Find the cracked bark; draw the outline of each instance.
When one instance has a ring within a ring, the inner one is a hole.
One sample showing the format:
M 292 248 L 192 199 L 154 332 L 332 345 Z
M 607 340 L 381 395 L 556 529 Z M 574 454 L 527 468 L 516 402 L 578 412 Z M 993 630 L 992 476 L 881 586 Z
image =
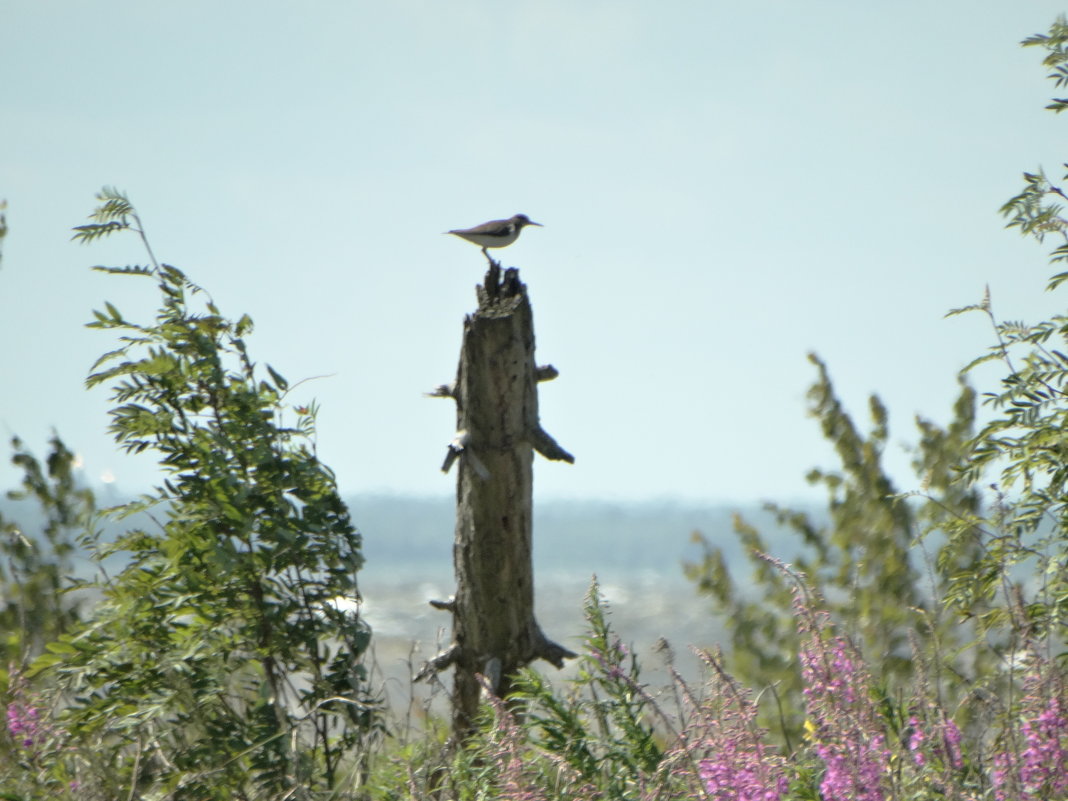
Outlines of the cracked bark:
M 461 739 L 470 729 L 477 711 L 481 687 L 476 676 L 486 676 L 498 697 L 509 696 L 515 671 L 540 657 L 558 667 L 575 654 L 545 637 L 535 618 L 532 555 L 532 513 L 533 451 L 550 459 L 574 462 L 574 458 L 543 430 L 539 421 L 537 383 L 557 377 L 555 367 L 535 365 L 532 309 L 517 270 L 508 268 L 502 278 L 499 264 L 492 262 L 482 286 L 477 287 L 479 309 L 465 319 L 463 341 L 456 382 L 434 395 L 453 398 L 457 406 L 457 432 L 463 432 L 462 447 L 456 459 L 446 459 L 446 468 L 458 462 L 454 565 L 457 587 L 454 599 L 434 605 L 453 613 L 453 639 L 449 647 L 425 666 L 420 675 L 454 666 L 453 731 Z

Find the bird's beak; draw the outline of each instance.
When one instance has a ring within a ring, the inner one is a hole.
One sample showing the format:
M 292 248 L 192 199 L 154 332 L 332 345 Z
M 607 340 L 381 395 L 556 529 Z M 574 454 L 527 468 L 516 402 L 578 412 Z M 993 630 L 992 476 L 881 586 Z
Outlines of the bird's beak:
M 532 225 L 540 227 L 544 227 L 541 223 L 533 222 L 534 221 L 529 221 L 528 225 Z

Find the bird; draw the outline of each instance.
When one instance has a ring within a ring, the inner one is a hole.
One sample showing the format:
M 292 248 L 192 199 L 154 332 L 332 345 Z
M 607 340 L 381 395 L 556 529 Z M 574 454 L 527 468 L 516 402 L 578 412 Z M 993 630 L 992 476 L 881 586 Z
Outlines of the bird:
M 524 214 L 517 214 L 508 219 L 491 221 L 466 229 L 455 229 L 446 232 L 481 246 L 483 253 L 492 264 L 492 259 L 487 252 L 487 248 L 499 248 L 507 246 L 516 241 L 523 227 L 530 225 L 543 227 L 541 223 L 534 222 Z

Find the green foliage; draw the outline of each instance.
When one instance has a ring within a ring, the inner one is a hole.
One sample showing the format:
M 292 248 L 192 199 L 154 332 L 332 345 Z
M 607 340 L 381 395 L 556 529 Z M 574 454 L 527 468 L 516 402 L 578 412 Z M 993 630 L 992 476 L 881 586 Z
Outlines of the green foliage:
M 1062 436 L 1068 421 L 1068 313 L 1034 324 L 996 319 L 988 291 L 980 303 L 950 313 L 978 312 L 988 316 L 995 333 L 995 343 L 967 369 L 989 361 L 1000 362 L 1006 371 L 999 390 L 984 394 L 984 401 L 995 413 L 979 433 L 962 479 L 976 485 L 994 476 L 995 503 L 989 520 L 983 522 L 982 555 L 973 578 L 955 572 L 949 599 L 965 607 L 979 599 L 989 599 L 1000 591 L 1022 598 L 1019 607 L 1033 636 L 1063 638 L 1068 619 L 1068 450 Z M 1041 242 L 1051 233 L 1060 241 L 1049 257 L 1055 266 L 1068 259 L 1068 226 L 1060 202 L 1068 197 L 1040 171 L 1024 174 L 1024 189 L 1001 208 L 1009 226 Z M 1044 61 L 1058 89 L 1068 83 L 1068 22 L 1061 16 L 1046 35 L 1036 35 L 1024 41 L 1024 46 L 1040 46 L 1048 52 Z M 951 545 L 943 553 L 944 560 L 975 544 L 977 525 L 950 527 Z M 992 609 L 983 621 L 988 625 L 1011 623 L 1012 606 Z M 1049 290 L 1068 280 L 1068 272 L 1052 275 Z M 1057 98 L 1048 108 L 1058 112 L 1068 107 L 1067 100 Z M 1029 575 L 1035 578 L 1027 588 L 1013 586 L 1020 577 Z
M 639 777 L 655 773 L 664 755 L 663 748 L 653 724 L 658 708 L 642 685 L 640 665 L 636 657 L 611 629 L 598 585 L 594 580 L 585 600 L 584 611 L 588 629 L 579 658 L 578 673 L 566 698 L 556 695 L 548 682 L 536 671 L 526 669 L 517 682 L 526 726 L 536 732 L 545 749 L 560 758 L 577 780 L 596 787 L 608 798 L 626 797 L 627 789 L 637 786 Z
M 1060 635 L 1068 622 L 1068 454 L 1062 433 L 1068 420 L 1065 390 L 1068 385 L 1068 359 L 1059 348 L 1068 349 L 1068 316 L 1060 315 L 1034 325 L 997 322 L 987 299 L 979 308 L 990 315 L 999 340 L 990 350 L 1009 370 L 998 391 L 985 394 L 985 402 L 998 413 L 980 431 L 965 476 L 975 483 L 994 473 L 1000 479 L 992 484 L 998 498 L 983 541 L 983 554 L 974 581 L 963 575 L 954 584 L 950 599 L 965 606 L 978 598 L 989 598 L 1012 583 L 1014 577 L 1031 574 L 1037 578 L 1037 593 L 1027 604 L 1027 614 L 1037 633 Z M 952 548 L 944 552 L 951 555 L 975 540 L 971 526 L 952 531 Z M 988 623 L 1005 622 L 1006 609 L 990 616 Z
M 1058 201 L 1050 200 L 1049 196 L 1053 195 L 1061 199 L 1068 199 L 1063 190 L 1051 182 L 1044 170 L 1040 169 L 1033 173 L 1024 173 L 1024 188 L 1002 206 L 1001 213 L 1010 220 L 1006 227 L 1017 227 L 1023 235 L 1032 236 L 1041 242 L 1048 235 L 1057 235 L 1066 240 L 1055 248 L 1051 255 L 1051 260 L 1054 264 L 1068 261 L 1068 221 L 1062 215 L 1063 205 Z M 1050 278 L 1048 288 L 1052 290 L 1068 279 L 1068 272 L 1058 272 Z M 984 304 L 954 311 L 954 313 L 984 308 Z
M 533 799 L 568 801 L 690 798 L 673 792 L 679 783 L 665 771 L 667 753 L 663 745 L 674 722 L 642 683 L 640 663 L 609 625 L 608 613 L 595 579 L 584 603 L 587 630 L 575 677 L 556 688 L 538 671 L 525 668 L 516 679 L 515 692 L 504 701 L 492 695 L 488 682 L 484 683 L 483 703 L 473 733 L 461 744 L 445 742 L 446 727 L 432 728 L 426 738 L 376 762 L 367 797 L 374 800 L 452 798 L 461 801 L 487 801 Z
M 1068 680 L 1051 650 L 1064 644 L 1068 599 L 1067 314 L 1034 325 L 996 320 L 989 300 L 961 310 L 987 314 L 997 342 L 973 364 L 1000 363 L 1008 369 L 999 390 L 984 396 L 993 416 L 976 435 L 976 394 L 964 384 L 945 428 L 919 418 L 912 462 L 921 492 L 901 494 L 883 464 L 889 434 L 887 409 L 872 396 L 868 431 L 862 431 L 842 406 L 822 361 L 808 399 L 840 466 L 808 474 L 827 494 L 827 511 L 819 517 L 771 504 L 768 508 L 801 540 L 794 571 L 770 557 L 762 534 L 739 518 L 734 527 L 752 556 L 753 580 L 740 590 L 720 550 L 701 537 L 706 553 L 687 573 L 725 615 L 733 646 L 727 659 L 702 653 L 711 679 L 701 695 L 674 676 L 674 712 L 642 685 L 639 662 L 613 631 L 595 583 L 585 604 L 589 629 L 575 678 L 557 690 L 537 672 L 525 671 L 508 703 L 489 696 L 478 734 L 462 744 L 445 743 L 443 727 L 371 764 L 367 758 L 378 720 L 361 662 L 370 634 L 357 611 L 360 540 L 314 447 L 314 407 L 296 407 L 294 424 L 286 425 L 289 384 L 274 368 L 254 364 L 245 345 L 250 319 L 229 320 L 179 269 L 158 263 L 149 248 L 149 265 L 97 269 L 157 285 L 163 305 L 150 322 L 136 323 L 108 303 L 90 326 L 119 334 L 119 346 L 98 361 L 88 383 L 113 388 L 112 434 L 127 451 L 158 453 L 165 477 L 152 495 L 110 511 L 120 521 L 147 514 L 155 525 L 131 528 L 113 542 L 91 539 L 95 557 L 123 556 L 123 570 L 94 584 L 101 600 L 83 623 L 58 601 L 69 532 L 83 529 L 93 501 L 70 481 L 70 453 L 55 439 L 47 472 L 16 442 L 16 461 L 27 475 L 19 496 L 39 500 L 49 519 L 39 553 L 7 522 L 4 623 L 22 633 L 6 645 L 20 656 L 42 650 L 33 673 L 12 672 L 0 688 L 9 726 L 0 736 L 0 797 L 203 799 L 361 798 L 558 799 L 576 800 L 749 797 L 792 799 L 887 797 L 908 799 L 1065 797 L 1068 787 Z M 1003 210 L 1011 226 L 1036 239 L 1060 236 L 1052 261 L 1068 261 L 1068 221 L 1060 213 L 1066 194 L 1038 170 Z M 76 228 L 75 238 L 86 243 L 122 230 L 145 236 L 136 211 L 124 195 L 105 189 L 90 224 Z M 1068 85 L 1068 21 L 1023 44 L 1043 47 L 1057 87 Z M 63 714 L 52 715 L 40 690 L 57 681 Z M 780 735 L 776 744 L 757 720 L 757 703 Z
M 8 518 L 0 517 L 0 641 L 0 708 L 6 708 L 7 737 L 0 729 L 0 787 L 11 789 L 23 784 L 37 791 L 47 791 L 50 798 L 61 798 L 70 778 L 58 752 L 61 748 L 60 731 L 42 721 L 35 729 L 35 747 L 31 755 L 15 740 L 13 726 L 18 717 L 12 711 L 38 708 L 31 700 L 32 691 L 23 673 L 30 660 L 42 653 L 48 644 L 75 628 L 79 622 L 80 601 L 67 594 L 72 585 L 70 577 L 76 539 L 87 532 L 95 506 L 94 495 L 75 480 L 75 457 L 55 433 L 50 442 L 50 451 L 43 465 L 17 437 L 12 439 L 12 462 L 23 472 L 20 488 L 7 491 L 6 498 L 16 502 Z M 15 520 L 24 514 L 33 524 Z
M 74 475 L 74 455 L 55 433 L 50 442 L 51 450 L 43 465 L 16 437 L 12 439 L 12 463 L 23 471 L 21 488 L 5 493 L 9 501 L 34 501 L 45 517 L 39 531 L 0 516 L 0 588 L 0 629 L 4 639 L 0 641 L 0 666 L 24 664 L 41 652 L 45 645 L 68 631 L 78 619 L 78 604 L 64 595 L 70 584 L 71 558 L 75 548 L 74 539 L 87 531 L 95 508 L 95 500 L 91 491 L 78 485 Z
M 1068 359 L 1054 344 L 1068 335 L 1068 317 L 1060 315 L 1034 325 L 997 321 L 987 292 L 980 304 L 956 310 L 952 314 L 980 311 L 989 317 L 997 339 L 986 355 L 974 361 L 967 369 L 987 361 L 1000 360 L 1008 370 L 999 391 L 984 394 L 984 402 L 996 412 L 976 437 L 972 453 L 961 479 L 974 485 L 986 482 L 995 493 L 993 507 L 987 519 L 962 520 L 946 527 L 951 541 L 940 555 L 939 568 L 951 577 L 949 601 L 966 608 L 1002 593 L 1014 597 L 1018 578 L 1033 575 L 1041 592 L 1028 604 L 1027 613 L 1036 635 L 1059 634 L 1066 624 L 1068 581 L 1068 476 L 1060 431 L 1068 419 L 1064 390 L 1068 375 Z M 980 557 L 970 572 L 956 570 L 947 562 L 965 549 L 976 550 L 981 543 Z M 1010 623 L 1011 607 L 1002 605 L 991 607 L 981 620 L 988 627 Z M 990 474 L 1001 480 L 988 482 Z
M 886 471 L 882 459 L 889 436 L 887 411 L 877 396 L 870 397 L 871 429 L 863 435 L 839 401 L 824 363 L 810 355 L 819 375 L 809 392 L 810 409 L 839 458 L 839 471 L 811 470 L 808 482 L 825 487 L 828 497 L 825 522 L 806 513 L 768 503 L 778 522 L 797 536 L 803 548 L 790 562 L 805 576 L 865 654 L 880 659 L 883 678 L 891 687 L 907 683 L 913 676 L 912 640 L 935 634 L 944 647 L 960 647 L 960 629 L 940 613 L 937 601 L 945 587 L 930 586 L 915 546 L 924 532 L 974 517 L 978 501 L 975 492 L 960 487 L 953 479 L 973 432 L 975 392 L 964 385 L 954 408 L 954 420 L 944 429 L 928 420 L 917 418 L 920 439 L 913 452 L 913 466 L 931 495 L 915 501 L 903 498 Z M 739 517 L 734 529 L 750 557 L 753 573 L 746 590 L 738 589 L 721 550 L 700 534 L 694 536 L 705 551 L 700 562 L 686 565 L 685 572 L 723 617 L 731 638 L 729 669 L 745 683 L 775 689 L 766 699 L 767 718 L 776 719 L 787 744 L 796 742 L 803 716 L 799 705 L 801 680 L 796 661 L 798 638 L 792 615 L 793 593 L 782 572 L 760 556 L 770 551 L 758 531 Z M 975 552 L 963 549 L 954 553 L 962 574 L 974 567 Z
M 368 789 L 368 799 L 399 799 L 452 798 L 462 801 L 539 798 L 566 801 L 622 799 L 687 798 L 692 796 L 674 794 L 678 782 L 665 772 L 668 754 L 664 742 L 676 737 L 673 718 L 643 684 L 640 662 L 611 627 L 608 609 L 594 580 L 583 604 L 587 628 L 574 677 L 557 686 L 531 667 L 520 671 L 507 701 L 492 696 L 488 682 L 483 685 L 483 703 L 472 735 L 459 744 L 446 742 L 447 727 L 431 725 L 426 737 L 376 761 Z
M 811 408 L 841 460 L 840 472 L 813 471 L 808 479 L 828 489 L 827 523 L 817 525 L 808 515 L 770 505 L 781 523 L 798 535 L 806 550 L 793 562 L 828 601 L 831 610 L 867 656 L 880 661 L 884 691 L 891 693 L 915 672 L 908 643 L 913 638 L 936 652 L 938 667 L 949 665 L 959 695 L 981 674 L 993 679 L 996 660 L 1038 637 L 1063 641 L 1068 615 L 1068 451 L 1062 439 L 1068 423 L 1068 314 L 1032 325 L 996 320 L 988 293 L 980 303 L 949 313 L 980 312 L 990 316 L 997 342 L 963 372 L 987 362 L 1001 362 L 1008 371 L 999 390 L 983 397 L 995 414 L 976 434 L 976 393 L 964 385 L 947 428 L 917 419 L 920 438 L 912 453 L 920 491 L 903 497 L 891 482 L 880 460 L 887 439 L 886 412 L 876 396 L 871 399 L 871 431 L 862 436 L 838 402 L 823 364 L 813 357 L 820 376 L 810 393 Z M 738 592 L 721 551 L 699 536 L 706 552 L 700 563 L 687 566 L 687 573 L 723 614 L 732 638 L 731 668 L 744 680 L 772 688 L 782 698 L 785 733 L 796 732 L 798 679 L 793 660 L 797 645 L 788 616 L 788 591 L 780 576 L 759 559 L 754 560 L 756 594 Z M 1050 257 L 1054 265 L 1068 260 L 1068 224 L 1060 205 L 1068 196 L 1040 170 L 1024 174 L 1024 188 L 1001 208 L 1009 227 L 1042 241 L 1051 234 L 1060 240 Z M 1029 38 L 1023 45 L 1044 47 L 1056 86 L 1068 85 L 1068 23 L 1062 16 L 1047 34 Z M 754 529 L 739 519 L 735 528 L 751 554 L 767 551 L 764 541 Z M 923 537 L 938 549 L 933 565 L 914 546 Z M 1068 279 L 1063 271 L 1049 280 L 1051 290 Z M 1056 99 L 1050 108 L 1058 112 L 1068 107 L 1068 100 Z M 993 489 L 986 511 L 981 505 L 985 489 Z M 965 664 L 962 651 L 974 645 Z
M 74 227 L 75 234 L 71 239 L 87 244 L 118 231 L 132 228 L 143 235 L 140 221 L 129 199 L 113 187 L 106 187 L 96 196 L 101 203 L 89 216 L 93 223 Z
M 116 521 L 147 513 L 154 525 L 130 530 L 112 542 L 94 542 L 97 560 L 120 553 L 126 561 L 120 573 L 95 584 L 101 597 L 84 627 L 52 644 L 35 666 L 49 671 L 73 700 L 64 722 L 73 737 L 94 747 L 101 760 L 96 779 L 118 797 L 196 798 L 305 797 L 351 780 L 378 720 L 361 661 L 371 634 L 358 612 L 357 572 L 362 565 L 361 540 L 337 491 L 334 475 L 314 454 L 314 407 L 297 406 L 295 424 L 285 425 L 288 382 L 270 366 L 260 370 L 250 358 L 245 339 L 253 324 L 246 315 L 232 322 L 176 267 L 157 263 L 149 248 L 150 268 L 95 268 L 111 274 L 155 282 L 163 301 L 153 320 L 138 324 L 108 303 L 88 327 L 118 333 L 121 345 L 96 362 L 88 386 L 109 385 L 112 393 L 111 432 L 127 452 L 156 452 L 164 473 L 161 487 L 138 501 L 108 511 Z M 75 238 L 88 242 L 122 229 L 135 231 L 146 242 L 141 221 L 126 197 L 105 188 L 91 225 L 78 227 Z
M 1056 264 L 1068 261 L 1068 221 L 1062 215 L 1062 200 L 1068 200 L 1068 195 L 1051 181 L 1040 167 L 1036 172 L 1023 174 L 1024 188 L 1002 206 L 1001 213 L 1009 219 L 1008 226 L 1018 228 L 1021 234 L 1034 237 L 1041 242 L 1048 235 L 1059 235 L 1064 241 L 1055 248 L 1051 255 L 1051 261 Z M 1022 44 L 1029 47 L 1041 47 L 1047 51 L 1043 64 L 1050 69 L 1049 77 L 1058 89 L 1068 85 L 1068 20 L 1061 15 L 1046 34 L 1038 34 L 1024 40 Z M 1055 98 L 1047 108 L 1058 113 L 1068 108 L 1068 98 Z M 1068 272 L 1060 272 L 1051 277 L 1048 288 L 1053 289 L 1068 279 Z
M 1043 61 L 1043 65 L 1052 70 L 1048 76 L 1054 82 L 1058 89 L 1068 85 L 1068 20 L 1062 15 L 1052 24 L 1048 34 L 1037 34 L 1026 39 L 1022 42 L 1023 46 L 1038 46 L 1047 50 L 1047 54 Z M 1068 99 L 1060 98 L 1055 98 L 1046 108 L 1059 113 L 1068 107 Z

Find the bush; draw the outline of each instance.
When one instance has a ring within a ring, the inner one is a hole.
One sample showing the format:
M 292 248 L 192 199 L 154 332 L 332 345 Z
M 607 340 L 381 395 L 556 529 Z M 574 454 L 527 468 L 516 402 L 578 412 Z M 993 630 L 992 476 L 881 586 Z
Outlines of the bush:
M 100 596 L 85 624 L 51 642 L 34 664 L 35 676 L 53 681 L 64 702 L 58 722 L 75 753 L 61 759 L 67 776 L 105 797 L 144 795 L 172 798 L 308 797 L 359 775 L 367 743 L 381 724 L 362 660 L 371 634 L 360 615 L 356 575 L 362 564 L 361 541 L 338 494 L 333 474 L 314 454 L 315 406 L 296 406 L 294 426 L 285 425 L 288 382 L 270 366 L 256 367 L 244 342 L 253 325 L 247 316 L 231 322 L 178 268 L 156 263 L 149 248 L 149 267 L 97 268 L 108 274 L 155 282 L 163 302 L 153 321 L 137 324 L 108 303 L 90 327 L 120 333 L 120 346 L 99 359 L 87 383 L 112 386 L 111 432 L 128 452 L 155 451 L 165 475 L 161 486 L 145 497 L 106 512 L 115 521 L 147 514 L 152 526 L 131 528 L 113 541 L 91 541 L 96 562 L 123 553 L 125 566 L 114 578 L 103 575 L 92 585 Z M 87 242 L 124 230 L 145 237 L 135 209 L 120 192 L 104 190 L 91 224 L 77 228 L 76 239 Z

